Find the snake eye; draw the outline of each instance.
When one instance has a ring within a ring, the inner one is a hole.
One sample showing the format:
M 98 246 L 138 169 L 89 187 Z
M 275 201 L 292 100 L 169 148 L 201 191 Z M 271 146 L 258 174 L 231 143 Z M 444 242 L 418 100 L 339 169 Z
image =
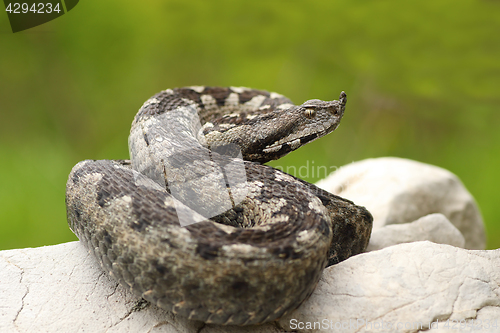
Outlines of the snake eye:
M 316 115 L 316 110 L 313 108 L 306 108 L 304 111 L 304 113 L 305 117 L 311 119 L 315 117 Z

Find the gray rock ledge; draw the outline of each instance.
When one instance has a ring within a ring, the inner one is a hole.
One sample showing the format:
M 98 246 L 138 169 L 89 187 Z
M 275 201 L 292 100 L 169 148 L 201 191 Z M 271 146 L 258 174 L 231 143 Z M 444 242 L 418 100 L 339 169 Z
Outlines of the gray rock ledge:
M 361 332 L 378 331 L 368 329 L 360 323 L 381 324 L 422 322 L 422 329 L 412 329 L 386 330 L 382 332 L 418 332 L 428 329 L 428 324 L 438 320 L 442 325 L 432 332 L 469 332 L 470 328 L 463 330 L 442 330 L 447 319 L 457 321 L 466 320 L 469 324 L 473 318 L 476 324 L 496 321 L 500 326 L 500 249 L 491 251 L 467 250 L 447 245 L 436 244 L 427 241 L 395 245 L 378 251 L 361 254 L 326 269 L 313 295 L 290 316 L 277 322 L 255 327 L 224 327 L 186 320 L 137 299 L 106 275 L 80 242 L 73 242 L 47 247 L 0 251 L 0 332 L 244 332 L 284 332 L 288 331 L 307 332 L 316 331 L 306 329 L 307 323 L 319 322 L 345 326 L 338 332 Z M 482 328 L 479 332 L 498 332 L 498 328 Z M 359 327 L 345 325 L 350 321 L 359 323 Z

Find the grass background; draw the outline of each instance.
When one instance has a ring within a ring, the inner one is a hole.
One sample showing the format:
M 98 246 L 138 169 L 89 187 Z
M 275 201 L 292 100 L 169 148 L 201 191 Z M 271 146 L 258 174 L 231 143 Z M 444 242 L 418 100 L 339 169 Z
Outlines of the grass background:
M 500 217 L 498 188 L 500 177 L 500 4 L 496 1 L 443 0 L 425 1 L 271 1 L 193 1 L 179 0 L 139 2 L 86 0 L 79 3 L 72 11 L 49 23 L 15 34 L 11 32 L 6 13 L 0 15 L 0 250 L 55 244 L 77 239 L 67 227 L 64 201 L 65 183 L 72 166 L 82 159 L 120 159 L 128 157 L 127 136 L 134 115 L 145 100 L 162 89 L 187 85 L 223 85 L 246 86 L 280 92 L 298 103 L 314 98 L 328 100 L 337 99 L 340 91 L 346 90 L 349 101 L 345 117 L 335 133 L 313 143 L 273 164 L 282 166 L 310 164 L 336 166 L 371 157 L 398 156 L 440 166 L 457 174 L 476 199 L 483 214 L 488 234 L 488 248 L 500 248 Z M 316 181 L 318 177 L 307 177 L 307 181 Z

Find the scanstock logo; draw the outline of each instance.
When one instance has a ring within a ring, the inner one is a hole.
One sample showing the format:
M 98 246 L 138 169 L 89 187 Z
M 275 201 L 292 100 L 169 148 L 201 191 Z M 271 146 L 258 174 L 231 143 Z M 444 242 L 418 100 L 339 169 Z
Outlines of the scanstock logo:
M 43 24 L 63 15 L 71 10 L 78 4 L 79 0 L 73 0 L 51 1 L 44 0 L 34 1 L 13 1 L 3 0 L 13 33 L 21 31 Z

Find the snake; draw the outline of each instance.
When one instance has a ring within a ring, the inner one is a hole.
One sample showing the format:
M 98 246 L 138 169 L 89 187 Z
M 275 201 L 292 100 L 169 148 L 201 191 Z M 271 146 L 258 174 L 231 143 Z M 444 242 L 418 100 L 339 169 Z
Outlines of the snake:
M 133 120 L 128 141 L 130 160 L 84 160 L 75 165 L 69 175 L 66 187 L 66 209 L 69 227 L 111 277 L 139 298 L 177 315 L 202 322 L 224 325 L 253 325 L 274 321 L 289 314 L 303 303 L 313 292 L 325 267 L 336 264 L 365 250 L 371 233 L 373 218 L 365 208 L 264 163 L 277 159 L 335 130 L 344 114 L 347 97 L 343 91 L 338 100 L 326 101 L 315 99 L 296 105 L 281 94 L 243 87 L 222 87 L 192 86 L 161 91 L 144 103 Z

